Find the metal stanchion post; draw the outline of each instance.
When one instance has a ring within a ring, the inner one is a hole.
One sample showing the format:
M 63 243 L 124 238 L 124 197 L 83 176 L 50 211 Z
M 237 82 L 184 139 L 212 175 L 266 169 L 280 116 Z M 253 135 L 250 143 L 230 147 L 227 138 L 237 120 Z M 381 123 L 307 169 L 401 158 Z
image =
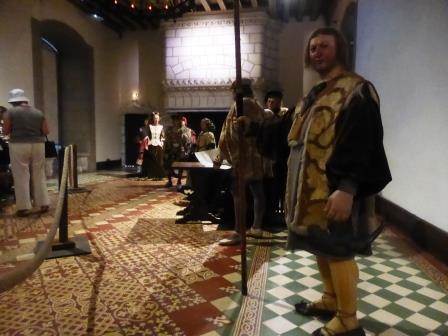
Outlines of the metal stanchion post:
M 52 244 L 52 252 L 48 255 L 47 259 L 87 254 L 91 253 L 90 247 L 87 238 L 82 236 L 72 238 L 74 239 L 69 240 L 68 233 L 68 191 L 66 187 L 64 194 L 61 217 L 59 223 L 59 242 Z M 62 148 L 59 153 L 58 158 L 59 174 L 59 191 L 63 183 L 67 184 L 67 178 L 62 182 L 62 175 L 65 152 L 64 148 Z
M 72 158 L 71 162 L 72 162 L 71 170 L 72 174 L 73 182 L 72 188 L 69 189 L 69 193 L 78 193 L 87 192 L 88 190 L 84 188 L 80 188 L 78 182 L 78 169 L 77 156 L 78 158 L 77 149 L 77 145 L 73 143 L 72 148 Z
M 63 204 L 62 209 L 62 213 L 59 225 L 59 242 L 62 243 L 66 243 L 69 241 L 68 238 L 68 191 L 66 190 L 64 194 Z
M 77 145 L 75 144 L 72 145 L 73 161 L 72 171 L 73 175 L 73 187 L 74 189 L 78 189 L 78 172 L 77 168 L 78 164 L 77 163 Z
M 62 208 L 62 213 L 59 224 L 59 243 L 53 246 L 53 250 L 57 250 L 62 249 L 71 248 L 75 247 L 75 243 L 69 241 L 68 236 L 68 194 L 66 189 L 64 196 Z M 63 147 L 59 153 L 58 159 L 59 171 L 59 190 L 61 190 L 62 183 L 67 184 L 67 180 L 62 181 L 62 172 L 64 160 L 65 152 Z

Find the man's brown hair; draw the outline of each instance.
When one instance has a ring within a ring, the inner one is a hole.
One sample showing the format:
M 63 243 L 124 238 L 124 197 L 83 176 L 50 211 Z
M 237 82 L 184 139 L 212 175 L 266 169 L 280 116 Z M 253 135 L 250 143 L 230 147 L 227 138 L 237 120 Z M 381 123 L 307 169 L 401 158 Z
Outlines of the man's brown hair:
M 342 33 L 338 30 L 334 28 L 330 27 L 323 27 L 325 28 L 320 28 L 314 31 L 310 36 L 308 40 L 305 50 L 304 60 L 306 68 L 310 66 L 310 44 L 311 40 L 319 35 L 329 35 L 335 37 L 336 47 L 336 56 L 338 63 L 344 67 L 344 68 L 348 68 L 348 48 L 346 40 Z
M 241 81 L 241 90 L 243 97 L 254 97 L 253 92 L 251 87 L 252 83 L 251 79 L 247 78 L 242 78 Z M 232 82 L 230 89 L 235 92 L 236 92 L 237 87 L 237 83 L 236 80 Z

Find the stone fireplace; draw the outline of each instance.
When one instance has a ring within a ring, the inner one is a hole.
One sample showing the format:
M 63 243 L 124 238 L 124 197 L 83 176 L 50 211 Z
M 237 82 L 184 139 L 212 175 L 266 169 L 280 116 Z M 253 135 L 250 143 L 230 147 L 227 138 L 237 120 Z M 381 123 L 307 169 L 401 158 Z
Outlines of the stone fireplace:
M 165 93 L 164 108 L 168 113 L 179 112 L 185 114 L 201 113 L 209 114 L 226 112 L 233 101 L 229 89 L 232 82 L 235 78 L 235 54 L 233 17 L 231 12 L 227 14 L 207 15 L 188 15 L 174 22 L 169 22 L 164 25 L 165 35 L 165 77 L 163 84 Z M 252 78 L 254 92 L 257 98 L 262 101 L 265 91 L 272 88 L 278 87 L 278 40 L 277 36 L 280 30 L 281 24 L 270 19 L 265 12 L 249 12 L 241 14 L 241 54 L 242 76 Z

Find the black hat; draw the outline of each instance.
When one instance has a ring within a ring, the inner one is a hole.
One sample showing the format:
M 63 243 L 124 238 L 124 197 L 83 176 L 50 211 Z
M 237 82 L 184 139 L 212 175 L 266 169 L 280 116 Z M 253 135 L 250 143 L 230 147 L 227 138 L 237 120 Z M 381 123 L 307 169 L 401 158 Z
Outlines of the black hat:
M 271 90 L 267 92 L 265 96 L 265 101 L 269 100 L 267 99 L 270 98 L 276 98 L 281 100 L 283 97 L 283 93 L 279 90 Z

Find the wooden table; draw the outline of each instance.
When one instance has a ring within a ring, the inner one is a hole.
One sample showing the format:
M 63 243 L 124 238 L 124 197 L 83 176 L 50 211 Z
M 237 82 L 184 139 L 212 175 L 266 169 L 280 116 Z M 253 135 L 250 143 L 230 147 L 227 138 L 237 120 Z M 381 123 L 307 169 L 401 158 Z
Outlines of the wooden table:
M 176 161 L 172 163 L 172 168 L 175 169 L 195 170 L 196 169 L 217 169 L 212 166 L 206 166 L 199 162 L 182 162 Z M 222 168 L 224 167 L 228 167 L 222 165 L 219 169 L 224 170 L 228 170 L 228 168 Z

